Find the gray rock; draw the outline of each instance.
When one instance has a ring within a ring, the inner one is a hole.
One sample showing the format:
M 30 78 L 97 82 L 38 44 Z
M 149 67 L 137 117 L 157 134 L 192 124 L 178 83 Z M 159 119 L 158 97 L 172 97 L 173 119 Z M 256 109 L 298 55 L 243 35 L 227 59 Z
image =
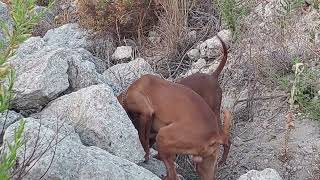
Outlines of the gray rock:
M 204 73 L 210 73 L 205 69 L 204 69 L 206 65 L 206 60 L 202 58 L 198 59 L 198 61 L 192 64 L 191 69 L 186 72 L 187 73 L 181 74 L 181 77 L 186 77 L 199 72 Z
M 13 100 L 13 107 L 20 110 L 31 110 L 35 111 L 39 110 L 52 100 L 58 97 L 59 95 L 67 90 L 75 91 L 91 85 L 102 83 L 103 76 L 97 72 L 98 67 L 103 63 L 100 59 L 96 58 L 88 51 L 82 48 L 74 49 L 66 48 L 59 48 L 55 46 L 48 45 L 41 37 L 31 37 L 16 50 L 16 55 L 11 58 L 10 59 L 9 63 L 15 68 L 17 76 L 14 88 L 15 97 Z
M 200 57 L 200 51 L 197 49 L 191 49 L 187 54 L 188 57 L 192 60 L 198 60 Z
M 223 29 L 225 30 L 220 30 L 222 31 L 218 32 L 218 36 L 225 42 L 227 46 L 231 44 L 232 38 L 232 34 L 231 30 Z
M 87 50 L 83 48 L 80 48 L 75 51 L 79 52 L 83 57 L 81 58 L 89 61 L 93 63 L 94 63 L 96 71 L 100 74 L 102 74 L 107 68 L 106 62 L 103 60 L 94 56 Z M 110 46 L 109 48 L 111 48 Z
M 131 46 L 119 46 L 121 47 L 117 47 L 115 51 L 112 55 L 112 59 L 116 60 L 117 61 L 121 61 L 130 60 L 132 57 L 133 50 Z
M 89 46 L 89 44 L 87 38 L 87 32 L 81 29 L 78 24 L 73 23 L 69 24 L 66 24 L 58 28 L 49 30 L 42 39 L 46 42 L 47 46 L 53 46 L 53 48 L 58 48 L 62 47 L 74 49 L 81 48 L 85 48 Z
M 221 50 L 220 49 L 222 48 L 220 40 L 215 36 L 212 38 L 207 40 L 199 45 L 200 55 L 201 58 L 213 58 L 217 57 L 221 54 Z M 221 39 L 228 45 L 230 42 L 232 38 L 231 35 L 232 35 L 230 31 L 228 30 L 223 30 L 218 33 L 218 34 Z
M 166 174 L 166 170 L 165 166 L 163 162 L 158 160 L 154 158 L 151 158 L 147 163 L 145 162 L 138 164 L 141 166 L 150 171 L 159 177 L 164 177 Z
M 198 61 L 192 64 L 192 69 L 201 69 L 205 67 L 206 65 L 206 60 L 201 58 L 202 59 L 198 59 Z
M 33 117 L 41 118 L 50 118 L 55 117 L 61 121 L 72 125 L 80 137 L 82 142 L 86 145 L 99 147 L 117 156 L 128 160 L 137 163 L 144 160 L 144 152 L 139 140 L 138 134 L 131 121 L 117 100 L 112 91 L 107 85 L 102 84 L 100 85 L 94 85 L 61 97 L 51 102 L 43 111 L 38 114 L 33 115 Z
M 17 109 L 21 110 L 32 109 L 40 109 L 47 103 L 51 100 L 56 98 L 59 94 L 65 91 L 69 86 L 68 76 L 67 71 L 69 67 L 67 57 L 68 57 L 68 53 L 61 49 L 60 49 L 49 52 L 41 51 L 30 56 L 23 58 L 18 57 L 18 56 L 11 58 L 10 63 L 16 70 L 16 80 L 13 89 L 15 96 L 12 102 L 12 106 Z
M 97 71 L 100 73 L 104 72 L 108 66 L 107 61 L 106 61 L 110 56 L 114 49 L 114 42 L 112 36 L 107 33 L 103 39 L 98 39 L 90 38 L 93 32 L 80 28 L 78 24 L 74 23 L 69 23 L 71 24 L 66 24 L 58 28 L 49 30 L 43 38 L 43 40 L 48 48 L 54 49 L 61 48 L 77 49 L 82 48 L 88 50 L 96 55 L 106 60 L 102 60 L 98 58 L 94 58 L 92 62 L 95 63 Z
M 16 49 L 15 57 L 22 59 L 26 58 L 28 56 L 38 52 L 39 51 L 45 48 L 46 44 L 44 40 L 40 37 L 30 37 L 30 38 L 25 41 L 25 42 L 21 44 L 17 50 Z
M 145 60 L 141 58 L 138 58 L 134 60 L 127 63 L 118 64 L 113 66 L 104 72 L 103 75 L 107 84 L 112 88 L 116 96 L 117 95 L 118 95 L 132 83 L 143 75 L 146 74 L 154 74 L 152 69 L 150 65 Z
M 26 150 L 20 149 L 17 154 L 18 163 L 20 166 L 25 158 L 35 157 L 37 159 L 31 162 L 30 166 L 26 167 L 28 171 L 31 166 L 30 172 L 22 179 L 38 179 L 43 175 L 43 179 L 59 179 L 74 180 L 79 179 L 83 180 L 88 179 L 123 180 L 131 179 L 134 180 L 159 180 L 159 178 L 147 170 L 131 162 L 113 155 L 97 147 L 87 147 L 81 144 L 79 137 L 75 133 L 71 131 L 67 134 L 61 133 L 57 135 L 56 131 L 43 125 L 41 127 L 38 119 L 27 118 L 25 126 L 24 137 L 28 139 L 26 146 Z M 12 141 L 14 137 L 13 133 L 18 124 L 17 122 L 8 128 L 5 134 L 5 140 Z M 32 153 L 35 146 L 37 147 L 32 157 Z M 71 126 L 65 125 L 66 129 Z M 44 147 L 52 147 L 47 149 Z M 47 173 L 44 172 L 48 169 Z
M 93 85 L 103 83 L 103 76 L 97 72 L 96 66 L 95 66 L 94 62 L 97 63 L 99 59 L 94 57 L 91 53 L 84 49 L 80 48 L 81 49 L 73 50 L 65 50 L 69 53 L 68 60 L 69 66 L 68 73 L 68 77 L 70 85 L 70 88 L 74 91 Z
M 241 176 L 240 177 L 238 180 L 282 180 L 282 179 L 278 173 L 273 169 L 268 168 L 266 169 L 262 170 L 264 171 L 251 170 L 245 174 Z
M 10 13 L 6 4 L 2 2 L 0 2 L 0 21 L 3 21 L 4 24 L 8 26 L 7 27 L 10 33 L 11 31 L 12 33 L 13 27 L 13 22 L 10 16 Z M 3 42 L 5 46 L 5 48 L 7 43 L 8 43 L 3 31 L 1 27 L 0 30 L 0 42 Z M 0 53 L 2 50 L 1 48 Z
M 161 38 L 157 32 L 155 31 L 149 31 L 148 38 L 149 41 L 154 44 L 157 44 L 161 42 Z
M 14 111 L 5 111 L 7 112 L 0 113 L 0 134 L 1 132 L 1 131 L 6 129 L 12 124 L 17 121 L 21 118 L 23 117 L 18 113 L 17 113 Z M 2 139 L 0 140 L 1 142 L 2 140 Z

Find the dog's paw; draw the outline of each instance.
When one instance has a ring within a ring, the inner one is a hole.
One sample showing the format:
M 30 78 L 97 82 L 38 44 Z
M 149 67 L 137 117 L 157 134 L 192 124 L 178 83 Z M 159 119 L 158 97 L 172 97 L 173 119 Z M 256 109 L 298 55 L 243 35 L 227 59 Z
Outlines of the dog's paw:
M 144 157 L 145 159 L 144 163 L 147 163 L 150 159 L 150 155 L 148 154 L 147 153 Z

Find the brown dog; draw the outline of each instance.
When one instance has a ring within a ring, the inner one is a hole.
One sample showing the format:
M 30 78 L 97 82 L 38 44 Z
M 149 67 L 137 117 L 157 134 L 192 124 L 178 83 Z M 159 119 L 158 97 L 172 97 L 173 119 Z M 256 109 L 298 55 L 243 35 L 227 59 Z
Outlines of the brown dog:
M 220 41 L 222 45 L 223 53 L 223 57 L 220 63 L 215 71 L 210 75 L 203 73 L 198 72 L 187 77 L 181 79 L 177 81 L 177 83 L 182 84 L 189 88 L 193 90 L 203 98 L 211 108 L 215 114 L 218 118 L 217 120 L 220 127 L 221 126 L 220 113 L 220 112 L 222 97 L 222 90 L 218 81 L 219 76 L 223 69 L 225 65 L 227 60 L 228 50 L 226 45 L 222 39 L 217 35 L 217 37 Z M 224 145 L 224 149 L 226 149 L 226 154 L 223 155 L 220 164 L 224 163 L 226 161 L 228 153 L 230 148 L 231 143 L 230 141 L 228 145 Z M 154 145 L 155 139 L 155 134 L 154 136 L 150 138 L 150 146 Z
M 214 171 L 220 144 L 227 145 L 229 142 L 230 117 L 226 112 L 226 121 L 224 124 L 224 130 L 222 130 L 218 123 L 218 118 L 201 96 L 185 86 L 170 82 L 153 75 L 144 75 L 133 83 L 126 92 L 121 93 L 118 98 L 121 104 L 128 113 L 139 115 L 138 116 L 136 124 L 139 134 L 140 140 L 146 153 L 145 158 L 148 159 L 150 154 L 149 143 L 150 134 L 151 130 L 157 133 L 156 139 L 159 155 L 166 167 L 167 171 L 167 176 L 163 179 L 172 180 L 178 179 L 174 165 L 174 161 L 176 154 L 187 154 L 192 155 L 197 164 L 197 172 L 202 180 L 210 180 L 215 179 Z

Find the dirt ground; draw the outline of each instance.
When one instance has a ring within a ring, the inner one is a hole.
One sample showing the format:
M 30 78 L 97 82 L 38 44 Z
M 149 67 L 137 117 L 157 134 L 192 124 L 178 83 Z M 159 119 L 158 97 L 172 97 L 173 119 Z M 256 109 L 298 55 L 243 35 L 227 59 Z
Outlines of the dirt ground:
M 284 158 L 285 138 L 285 129 L 286 115 L 288 108 L 285 98 L 275 98 L 275 99 L 256 101 L 254 105 L 254 117 L 251 122 L 243 118 L 236 113 L 234 117 L 234 123 L 232 131 L 232 145 L 226 166 L 219 167 L 217 179 L 222 180 L 235 180 L 248 171 L 253 169 L 258 170 L 262 170 L 266 168 L 272 168 L 276 170 L 284 180 L 319 180 L 320 164 L 320 122 L 306 119 L 298 115 L 295 116 L 294 121 L 295 128 L 291 130 L 289 137 L 288 146 L 289 150 L 286 158 Z M 272 94 L 279 93 L 274 91 Z

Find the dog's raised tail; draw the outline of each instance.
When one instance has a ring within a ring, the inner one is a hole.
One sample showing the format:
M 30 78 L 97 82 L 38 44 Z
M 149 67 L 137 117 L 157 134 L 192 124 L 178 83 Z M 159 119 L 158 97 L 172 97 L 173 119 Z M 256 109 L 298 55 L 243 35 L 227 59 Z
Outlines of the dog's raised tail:
M 228 49 L 226 44 L 217 34 L 216 36 L 220 41 L 222 45 L 223 53 L 223 57 L 219 65 L 216 70 L 212 73 L 212 75 L 218 78 L 218 77 L 222 71 L 226 63 L 228 54 Z

